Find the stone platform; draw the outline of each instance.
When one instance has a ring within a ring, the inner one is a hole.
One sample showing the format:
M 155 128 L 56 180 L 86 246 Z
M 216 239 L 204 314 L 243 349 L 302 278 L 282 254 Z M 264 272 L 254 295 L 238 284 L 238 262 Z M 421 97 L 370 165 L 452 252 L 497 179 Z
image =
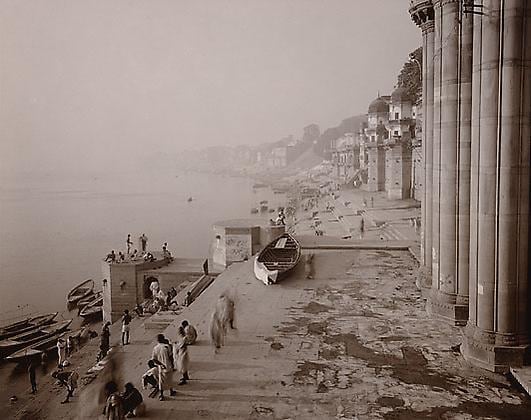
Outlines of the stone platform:
M 175 339 L 177 323 L 186 318 L 199 330 L 199 342 L 189 349 L 191 361 L 189 384 L 178 388 L 179 394 L 162 402 L 146 398 L 149 418 L 224 419 L 362 419 L 485 418 L 524 419 L 531 411 L 531 404 L 525 395 L 509 383 L 504 377 L 469 367 L 455 348 L 462 340 L 458 329 L 429 318 L 424 309 L 425 301 L 415 286 L 416 263 L 408 251 L 394 250 L 329 249 L 314 250 L 315 278 L 306 280 L 302 266 L 289 278 L 277 285 L 265 286 L 254 278 L 251 261 L 232 265 L 189 307 L 185 308 L 174 324 L 163 331 L 171 339 Z M 38 396 L 26 404 L 25 417 L 15 412 L 13 418 L 96 418 L 100 414 L 103 401 L 96 398 L 108 374 L 104 372 L 82 388 L 70 405 L 59 405 L 64 390 L 42 384 Z M 128 380 L 140 387 L 140 378 L 146 367 L 157 331 L 143 328 L 144 319 L 135 319 L 131 345 L 113 349 L 114 377 L 122 386 Z M 225 346 L 216 355 L 208 341 L 208 318 L 220 293 L 229 293 L 236 302 L 236 330 L 230 331 Z M 82 371 L 87 356 L 76 356 L 71 361 Z M 113 330 L 112 342 L 119 341 L 118 331 Z

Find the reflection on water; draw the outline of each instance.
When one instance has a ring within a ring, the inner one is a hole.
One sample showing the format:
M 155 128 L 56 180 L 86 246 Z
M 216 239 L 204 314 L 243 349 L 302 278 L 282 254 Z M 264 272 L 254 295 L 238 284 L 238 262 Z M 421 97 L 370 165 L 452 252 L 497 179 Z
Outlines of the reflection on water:
M 0 192 L 0 306 L 2 312 L 16 309 L 18 305 L 28 305 L 35 311 L 55 311 L 64 307 L 66 294 L 70 288 L 87 278 L 94 278 L 99 284 L 101 260 L 110 249 L 124 250 L 126 237 L 129 232 L 135 241 L 142 232 L 148 236 L 148 247 L 158 251 L 165 241 L 174 255 L 182 257 L 202 257 L 208 254 L 212 224 L 217 220 L 252 217 L 249 210 L 265 199 L 275 208 L 283 203 L 284 197 L 266 189 L 252 190 L 253 180 L 202 174 L 152 174 L 137 174 L 90 177 L 42 177 L 1 183 Z M 190 195 L 194 201 L 188 202 Z M 269 214 L 261 214 L 269 219 Z

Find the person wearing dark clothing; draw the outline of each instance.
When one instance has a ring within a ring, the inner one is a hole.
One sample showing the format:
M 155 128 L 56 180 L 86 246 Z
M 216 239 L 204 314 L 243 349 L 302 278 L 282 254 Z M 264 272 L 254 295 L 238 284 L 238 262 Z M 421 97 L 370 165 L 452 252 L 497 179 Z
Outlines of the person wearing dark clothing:
M 105 394 L 107 397 L 106 403 L 103 414 L 107 420 L 122 420 L 125 418 L 125 414 L 123 404 L 123 400 L 122 396 L 118 392 L 118 387 L 114 381 L 109 381 L 105 386 Z
M 100 338 L 100 353 L 98 357 L 98 361 L 103 359 L 107 354 L 109 350 L 110 346 L 110 332 L 109 328 L 110 326 L 110 322 L 107 322 L 103 327 Z
M 148 240 L 147 236 L 144 233 L 140 236 L 140 240 L 142 252 L 146 252 L 147 246 L 147 240 Z
M 202 268 L 203 268 L 204 275 L 208 275 L 209 273 L 209 268 L 208 259 L 206 259 L 203 264 Z
M 132 319 L 130 315 L 128 310 L 126 308 L 123 315 L 121 320 L 122 322 L 122 345 L 126 345 L 129 344 L 130 325 L 129 325 Z
M 34 394 L 37 392 L 36 373 L 36 368 L 38 365 L 38 361 L 35 359 L 31 359 L 28 368 L 29 379 L 31 384 L 32 389 L 31 393 Z
M 64 401 L 61 402 L 61 404 L 68 403 L 70 398 L 72 397 L 74 392 L 77 387 L 77 382 L 79 378 L 79 374 L 74 371 L 70 372 L 66 371 L 56 371 L 52 373 L 52 377 L 58 380 L 61 384 L 67 388 L 67 395 Z
M 116 255 L 113 249 L 111 252 L 112 253 L 107 254 L 105 261 L 106 262 L 115 262 L 116 260 Z
M 143 398 L 140 392 L 136 389 L 132 383 L 125 383 L 125 390 L 122 395 L 124 412 L 126 416 L 130 415 L 133 416 L 137 414 L 136 411 L 139 406 L 143 403 Z

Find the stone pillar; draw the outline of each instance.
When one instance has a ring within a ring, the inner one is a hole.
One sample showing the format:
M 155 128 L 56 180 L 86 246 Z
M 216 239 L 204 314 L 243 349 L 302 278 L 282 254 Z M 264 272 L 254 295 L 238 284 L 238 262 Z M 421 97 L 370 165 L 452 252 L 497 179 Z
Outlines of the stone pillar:
M 434 182 L 438 181 L 439 193 L 434 200 L 434 205 L 438 206 L 439 221 L 434 220 L 434 226 L 438 227 L 439 242 L 433 257 L 438 256 L 433 265 L 439 269 L 433 272 L 432 294 L 429 299 L 429 307 L 432 313 L 457 325 L 465 325 L 468 317 L 468 305 L 457 303 L 458 282 L 457 273 L 458 214 L 457 187 L 458 161 L 459 108 L 460 32 L 460 2 L 456 0 L 437 0 L 435 6 L 435 20 L 436 44 L 441 46 L 439 51 L 440 57 L 440 78 L 439 82 L 440 98 L 440 109 L 436 116 L 440 123 L 440 142 L 435 142 L 437 146 L 434 155 L 438 157 L 438 162 L 434 157 Z M 434 213 L 434 218 L 437 218 L 437 208 Z
M 421 0 L 413 3 L 409 11 L 413 20 L 422 29 L 423 45 L 422 103 L 423 107 L 422 148 L 424 167 L 424 173 L 421 215 L 421 248 L 421 259 L 423 274 L 425 278 L 425 282 L 431 284 L 432 260 L 432 221 L 433 181 L 433 134 L 434 110 L 433 106 L 434 98 L 434 43 L 435 39 L 434 28 L 434 12 L 431 0 Z
M 531 80 L 531 3 L 517 0 L 483 0 L 486 16 L 474 15 L 472 147 L 471 155 L 470 270 L 470 296 L 469 319 L 462 349 L 464 357 L 473 363 L 492 371 L 505 372 L 510 366 L 521 366 L 530 343 L 529 224 Z
M 438 290 L 439 286 L 439 262 L 440 256 L 439 252 L 440 212 L 440 159 L 441 137 L 441 85 L 442 65 L 441 52 L 443 43 L 442 36 L 442 9 L 440 0 L 434 0 L 434 85 L 433 116 L 433 134 L 432 175 L 432 245 L 431 249 L 432 257 L 432 290 Z M 433 311 L 428 301 L 428 312 Z
M 466 307 L 466 319 L 468 317 L 469 269 L 470 235 L 470 225 L 469 221 L 470 211 L 470 154 L 471 132 L 472 92 L 472 81 L 473 15 L 461 13 L 459 52 L 459 125 L 457 159 L 458 163 L 457 182 L 457 211 L 457 290 L 456 304 Z

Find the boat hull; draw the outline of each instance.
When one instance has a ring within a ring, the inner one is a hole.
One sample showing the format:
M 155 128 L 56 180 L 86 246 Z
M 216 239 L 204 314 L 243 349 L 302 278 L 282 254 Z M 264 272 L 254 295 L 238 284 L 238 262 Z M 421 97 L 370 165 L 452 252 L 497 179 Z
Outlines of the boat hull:
M 0 358 L 3 358 L 21 349 L 55 335 L 66 330 L 72 321 L 70 319 L 51 326 L 48 328 L 42 328 L 4 340 L 0 344 Z
M 59 333 L 33 344 L 25 347 L 13 353 L 4 360 L 10 362 L 19 363 L 32 358 L 41 356 L 44 353 L 48 353 L 56 349 L 56 344 L 58 339 L 66 334 L 66 332 L 59 332 Z
M 300 245 L 289 233 L 285 233 L 275 239 L 262 250 L 254 259 L 254 273 L 257 279 L 268 285 L 277 283 L 282 279 L 288 276 L 291 271 L 297 266 L 301 255 Z
M 30 318 L 26 320 L 7 326 L 0 330 L 0 341 L 17 335 L 31 331 L 48 324 L 52 323 L 54 319 L 58 313 L 56 312 L 50 314 L 42 315 Z
M 69 293 L 67 297 L 67 305 L 75 305 L 78 301 L 87 297 L 93 293 L 94 285 L 94 280 L 90 279 L 83 282 L 77 286 L 72 289 Z

